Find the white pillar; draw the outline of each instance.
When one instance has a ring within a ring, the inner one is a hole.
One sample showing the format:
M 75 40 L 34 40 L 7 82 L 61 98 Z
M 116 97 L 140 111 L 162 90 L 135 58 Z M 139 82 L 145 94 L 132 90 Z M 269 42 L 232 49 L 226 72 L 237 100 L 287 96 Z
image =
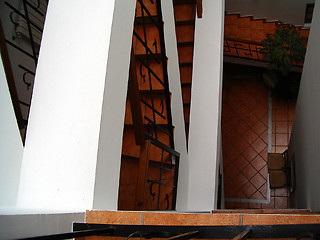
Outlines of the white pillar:
M 16 204 L 17 199 L 21 165 L 23 150 L 22 142 L 19 131 L 13 107 L 4 69 L 1 58 L 0 59 L 0 114 L 1 118 L 0 125 L 0 208 L 14 208 Z
M 98 155 L 94 195 L 94 200 L 93 209 L 117 210 L 121 159 L 122 141 L 123 137 L 125 109 L 126 101 L 128 80 L 133 28 L 136 1 L 120 0 L 116 0 L 113 23 L 112 27 L 108 60 L 106 80 L 106 84 L 103 99 Z
M 186 146 L 185 123 L 184 124 L 183 106 L 181 88 L 178 57 L 176 35 L 175 28 L 175 24 L 172 0 L 162 0 L 162 11 L 164 23 L 164 33 L 166 49 L 166 54 L 168 58 L 168 75 L 170 91 L 172 92 L 171 104 L 173 125 L 175 126 L 174 133 L 174 139 L 176 151 L 180 152 L 180 162 L 178 183 L 177 204 L 176 208 L 180 211 L 184 211 L 187 210 L 188 191 L 188 181 L 189 167 L 187 151 Z
M 197 18 L 195 28 L 195 39 L 194 54 L 193 73 L 191 97 L 189 143 L 189 210 L 204 211 L 211 210 L 216 208 L 216 191 L 218 178 L 219 166 L 220 137 L 219 133 L 220 123 L 220 113 L 222 86 L 223 43 L 224 15 L 224 0 L 203 0 L 203 18 Z
M 120 34 L 132 30 L 134 8 L 130 14 L 126 11 L 117 11 L 118 1 L 123 5 L 125 0 L 108 1 L 102 0 L 91 1 L 83 0 L 56 0 L 49 3 L 36 76 L 30 114 L 19 192 L 19 207 L 24 208 L 33 208 L 48 211 L 82 211 L 93 207 L 95 189 L 101 184 L 118 184 L 120 157 L 113 152 L 121 153 L 121 144 L 117 139 L 122 137 L 118 135 L 113 145 L 100 145 L 105 143 L 98 136 L 107 137 L 110 143 L 115 137 L 110 126 L 104 127 L 111 122 L 105 116 L 112 118 L 117 135 L 123 123 L 122 103 L 123 98 L 124 74 L 115 79 L 111 79 L 113 67 L 111 60 L 116 58 L 115 48 L 122 51 L 118 57 L 122 59 L 129 59 L 130 49 L 127 43 L 123 45 L 115 45 L 113 34 Z M 108 209 L 113 209 L 118 196 L 113 189 L 105 187 L 105 198 L 112 198 L 112 203 L 108 202 L 104 207 Z M 96 170 L 100 165 L 101 158 L 111 163 L 101 171 L 106 175 L 104 183 L 99 182 L 100 169 Z M 119 13 L 124 23 L 132 23 L 120 29 L 115 29 L 120 18 Z M 128 65 L 125 60 L 117 70 L 127 72 Z M 107 149 L 113 148 L 111 152 L 99 153 L 99 160 L 97 164 L 98 151 L 103 147 Z M 112 97 L 114 102 L 119 102 L 110 109 L 106 101 Z M 124 57 L 122 48 L 128 51 Z M 115 94 L 121 88 L 119 95 Z M 120 84 L 115 83 L 117 79 Z

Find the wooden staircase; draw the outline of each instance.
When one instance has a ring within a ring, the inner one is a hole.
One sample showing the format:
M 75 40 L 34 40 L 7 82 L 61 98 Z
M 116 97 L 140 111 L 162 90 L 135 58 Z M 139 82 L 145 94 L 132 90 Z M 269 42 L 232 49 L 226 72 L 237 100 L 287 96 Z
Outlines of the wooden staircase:
M 164 41 L 160 1 L 156 0 L 152 1 L 148 0 L 137 0 L 136 9 L 131 56 L 128 90 L 125 115 L 121 164 L 118 209 L 122 210 L 170 210 L 175 207 L 175 200 L 177 180 L 177 172 L 179 160 L 176 156 L 178 153 L 174 151 L 173 134 L 173 129 L 171 117 L 170 98 L 171 94 L 169 90 Z

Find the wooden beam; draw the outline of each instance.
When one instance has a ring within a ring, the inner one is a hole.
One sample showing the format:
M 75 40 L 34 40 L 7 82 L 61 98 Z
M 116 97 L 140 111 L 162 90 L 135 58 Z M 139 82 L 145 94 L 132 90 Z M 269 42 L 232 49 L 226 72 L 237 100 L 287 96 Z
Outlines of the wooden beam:
M 139 167 L 137 183 L 136 197 L 135 202 L 136 209 L 134 210 L 144 210 L 145 206 L 145 202 L 144 202 L 147 184 L 147 175 L 149 160 L 151 142 L 150 140 L 146 140 L 145 144 L 142 145 L 140 150 Z
M 144 124 L 143 126 L 142 112 L 140 102 L 140 94 L 137 77 L 136 66 L 136 61 L 133 49 L 132 47 L 131 52 L 131 57 L 129 73 L 128 94 L 130 102 L 131 111 L 134 130 L 135 136 L 135 140 L 137 145 L 142 145 L 145 143 Z
M 5 41 L 4 31 L 3 30 L 1 20 L 0 21 L 0 46 L 1 56 L 5 72 L 9 90 L 11 96 L 12 102 L 16 117 L 19 129 L 23 129 L 25 126 L 21 111 L 17 92 L 12 71 L 12 69 L 7 48 Z
M 202 5 L 202 0 L 197 0 L 197 14 L 198 18 L 202 18 L 202 14 L 203 10 Z

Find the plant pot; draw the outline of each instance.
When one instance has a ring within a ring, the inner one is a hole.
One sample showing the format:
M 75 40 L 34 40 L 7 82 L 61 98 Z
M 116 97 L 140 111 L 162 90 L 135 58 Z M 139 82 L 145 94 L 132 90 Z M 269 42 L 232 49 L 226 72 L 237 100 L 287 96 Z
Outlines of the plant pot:
M 273 90 L 275 89 L 278 84 L 280 80 L 279 74 L 275 71 L 274 70 L 270 70 L 266 72 L 265 71 L 262 75 L 262 78 L 264 82 L 268 89 Z

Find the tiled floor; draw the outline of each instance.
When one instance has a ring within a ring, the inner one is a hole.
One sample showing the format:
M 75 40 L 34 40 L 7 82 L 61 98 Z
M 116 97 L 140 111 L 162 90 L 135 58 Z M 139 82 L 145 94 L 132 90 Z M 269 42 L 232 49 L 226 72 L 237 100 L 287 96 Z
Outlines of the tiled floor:
M 267 189 L 267 168 L 266 164 L 268 148 L 268 91 L 263 84 L 257 79 L 224 79 L 224 85 L 222 115 L 222 140 L 224 168 L 224 182 L 225 198 L 266 199 Z
M 222 140 L 224 168 L 224 182 L 225 198 L 255 199 L 259 200 L 267 198 L 267 168 L 266 164 L 268 149 L 268 92 L 263 83 L 256 79 L 225 79 L 224 83 L 222 115 Z M 272 152 L 281 153 L 288 148 L 289 141 L 294 118 L 296 101 L 286 101 L 273 96 L 272 103 Z M 270 189 L 270 203 L 226 202 L 225 204 L 226 208 L 251 208 L 282 209 L 289 208 L 289 193 L 287 188 Z

